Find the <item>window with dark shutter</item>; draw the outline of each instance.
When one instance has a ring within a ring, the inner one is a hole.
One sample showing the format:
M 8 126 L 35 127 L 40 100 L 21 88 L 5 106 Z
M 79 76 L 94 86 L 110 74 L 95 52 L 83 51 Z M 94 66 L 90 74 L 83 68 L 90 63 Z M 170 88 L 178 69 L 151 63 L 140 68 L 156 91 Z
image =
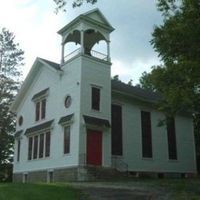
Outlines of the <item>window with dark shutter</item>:
M 28 160 L 36 159 L 40 158 L 49 157 L 50 155 L 50 137 L 50 132 L 45 132 L 47 133 L 41 133 L 31 137 L 29 137 L 28 146 Z
M 43 99 L 41 103 L 42 107 L 41 105 L 41 119 L 44 119 L 46 114 L 46 99 Z
M 19 139 L 17 142 L 17 162 L 21 161 L 20 160 L 20 155 L 21 141 Z
M 112 155 L 121 155 L 123 154 L 122 141 L 122 110 L 121 106 L 117 105 L 112 105 L 112 136 L 111 134 L 112 140 Z
M 92 87 L 92 109 L 94 110 L 98 110 L 99 112 L 100 108 L 100 89 L 95 87 Z
M 29 138 L 28 147 L 28 160 L 31 160 L 32 158 L 32 150 L 33 142 L 33 138 L 31 137 Z
M 48 132 L 46 133 L 46 137 L 45 150 L 45 157 L 49 157 L 50 155 L 50 141 L 51 143 L 50 138 L 50 132 Z
M 37 159 L 38 151 L 38 136 L 34 136 L 34 143 L 33 150 L 34 148 L 33 153 L 33 159 Z
M 43 158 L 44 154 L 44 134 L 40 134 L 40 138 L 39 147 L 39 158 Z
M 37 122 L 40 118 L 40 102 L 37 102 L 36 105 L 35 115 L 35 119 Z
M 67 126 L 65 127 L 64 128 L 64 154 L 66 154 L 70 153 L 70 128 L 71 127 Z
M 39 101 L 36 103 L 35 114 L 35 120 L 38 121 L 45 118 L 46 114 L 46 99 L 41 100 L 43 101 Z
M 175 122 L 174 118 L 167 118 L 167 128 L 168 144 L 168 151 L 169 159 L 176 160 L 177 160 L 177 153 L 176 138 L 175 126 Z
M 144 158 L 152 158 L 152 141 L 151 124 L 151 117 L 150 112 L 142 111 L 141 112 L 141 120 L 142 136 L 142 154 Z

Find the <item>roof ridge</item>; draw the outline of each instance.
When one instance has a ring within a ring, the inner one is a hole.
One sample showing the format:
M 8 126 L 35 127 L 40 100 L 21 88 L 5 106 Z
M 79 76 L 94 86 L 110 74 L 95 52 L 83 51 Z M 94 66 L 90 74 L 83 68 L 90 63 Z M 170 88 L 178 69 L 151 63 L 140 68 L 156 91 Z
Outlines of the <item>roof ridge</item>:
M 60 65 L 58 63 L 50 60 L 44 59 L 45 58 L 37 57 L 40 59 L 44 61 L 50 62 L 55 64 Z
M 113 89 L 120 91 L 124 93 L 131 94 L 140 98 L 144 99 L 145 101 L 149 101 L 158 102 L 162 97 L 160 93 L 158 92 L 153 91 L 149 89 L 145 89 L 140 87 L 129 85 L 119 80 L 112 80 L 112 85 Z
M 112 78 L 112 81 L 118 82 L 122 84 L 123 84 L 128 87 L 137 89 L 150 92 L 152 93 L 156 93 L 154 94 L 159 93 L 150 89 L 147 89 L 139 87 L 132 85 L 130 85 L 120 80 L 113 80 Z
M 47 64 L 57 70 L 61 70 L 60 66 L 61 65 L 57 63 L 43 58 L 38 57 L 38 59 L 39 59 Z

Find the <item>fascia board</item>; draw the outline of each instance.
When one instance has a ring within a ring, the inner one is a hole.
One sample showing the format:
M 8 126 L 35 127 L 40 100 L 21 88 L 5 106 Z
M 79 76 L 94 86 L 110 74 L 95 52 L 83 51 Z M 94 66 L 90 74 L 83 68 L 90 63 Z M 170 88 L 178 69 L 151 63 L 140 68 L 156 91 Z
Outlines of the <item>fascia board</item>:
M 50 66 L 49 64 L 42 60 L 43 59 L 38 58 L 38 61 L 44 65 L 50 70 L 54 72 L 58 72 L 59 71 L 59 72 L 63 70 L 59 70 L 58 70 Z

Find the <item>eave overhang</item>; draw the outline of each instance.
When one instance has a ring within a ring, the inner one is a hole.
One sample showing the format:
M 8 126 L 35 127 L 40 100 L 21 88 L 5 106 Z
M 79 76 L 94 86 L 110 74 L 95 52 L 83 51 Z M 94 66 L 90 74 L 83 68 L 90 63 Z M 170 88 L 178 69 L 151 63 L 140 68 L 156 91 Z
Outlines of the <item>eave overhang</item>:
M 34 126 L 30 128 L 26 129 L 25 134 L 27 136 L 40 132 L 46 131 L 51 129 L 52 127 L 53 121 L 55 120 L 52 120 L 48 121 L 44 123 Z

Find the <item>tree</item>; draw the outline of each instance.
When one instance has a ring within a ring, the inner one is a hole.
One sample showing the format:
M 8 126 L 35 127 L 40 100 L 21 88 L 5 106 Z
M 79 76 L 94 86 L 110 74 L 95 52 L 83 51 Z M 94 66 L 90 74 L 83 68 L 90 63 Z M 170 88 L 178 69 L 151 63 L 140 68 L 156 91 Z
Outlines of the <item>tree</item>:
M 163 97 L 163 101 L 159 105 L 159 109 L 165 112 L 166 114 L 171 116 L 184 110 L 193 111 L 195 130 L 195 134 L 199 138 L 200 130 L 199 131 L 200 123 L 200 55 L 200 5 L 199 0 L 158 0 L 158 9 L 161 11 L 164 18 L 164 22 L 161 26 L 156 26 L 152 34 L 153 38 L 151 42 L 155 50 L 159 55 L 163 64 L 158 66 L 153 66 L 151 73 L 144 73 L 140 79 L 141 87 L 148 88 L 161 93 Z M 200 139 L 197 140 L 198 144 L 197 145 L 197 154 L 200 158 Z
M 133 86 L 133 82 L 132 84 L 133 80 L 131 79 L 130 79 L 127 84 L 130 86 Z
M 65 12 L 66 10 L 65 8 L 67 4 L 69 1 L 70 0 L 52 0 L 55 2 L 56 6 L 57 6 L 55 11 L 57 12 L 55 13 L 58 13 L 60 9 L 61 10 Z M 79 6 L 83 5 L 84 2 L 92 4 L 94 4 L 99 0 L 72 0 L 72 6 L 73 8 L 77 7 L 81 7 Z
M 199 94 L 198 90 L 200 86 L 200 40 L 199 36 L 200 32 L 200 5 L 198 0 L 182 0 L 182 2 L 178 7 L 175 0 L 160 0 L 158 6 L 159 10 L 163 11 L 164 19 L 164 24 L 155 28 L 153 34 L 153 38 L 151 42 L 154 48 L 159 54 L 164 64 L 159 66 L 155 66 L 150 74 L 142 74 L 141 83 L 145 88 L 148 84 L 151 89 L 157 90 L 162 93 L 167 104 L 168 104 L 173 108 L 173 112 L 176 112 L 186 108 L 196 110 L 199 99 Z M 145 86 L 144 81 L 147 85 Z
M 113 79 L 111 80 L 120 81 L 119 76 L 120 75 L 115 75 L 111 78 Z
M 11 170 L 10 163 L 12 159 L 13 149 L 13 145 L 14 139 L 13 134 L 15 130 L 15 118 L 14 114 L 9 111 L 10 106 L 13 101 L 20 84 L 19 79 L 21 73 L 19 68 L 23 65 L 23 56 L 24 52 L 19 48 L 19 44 L 14 42 L 15 38 L 14 34 L 3 28 L 0 33 L 0 170 L 1 168 L 0 182 L 4 178 L 2 172 L 6 171 L 8 166 Z

